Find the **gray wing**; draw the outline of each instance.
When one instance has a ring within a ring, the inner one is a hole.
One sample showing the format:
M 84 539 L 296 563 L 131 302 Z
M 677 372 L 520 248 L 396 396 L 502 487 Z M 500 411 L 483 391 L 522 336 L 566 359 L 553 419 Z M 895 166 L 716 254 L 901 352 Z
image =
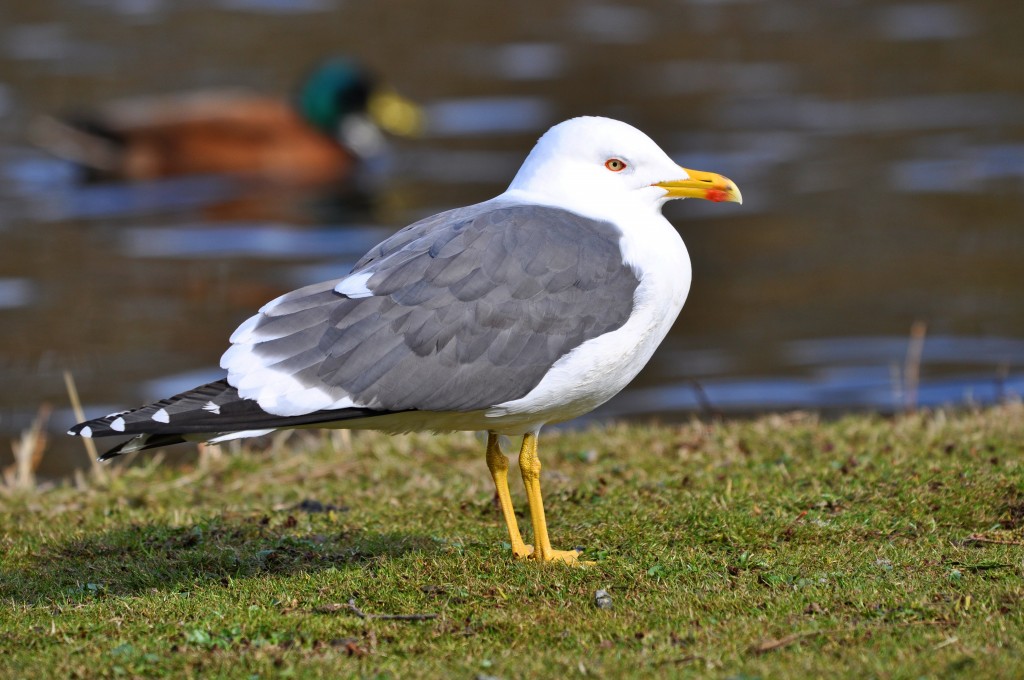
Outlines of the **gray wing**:
M 348 397 L 358 406 L 390 410 L 468 411 L 482 409 L 524 396 L 538 384 L 553 363 L 580 344 L 621 327 L 631 314 L 638 276 L 621 258 L 618 227 L 557 208 L 489 203 L 437 215 L 403 229 L 362 258 L 347 279 L 357 278 L 362 289 L 355 297 L 335 292 L 336 280 L 294 291 L 267 305 L 232 337 L 233 346 L 223 361 L 235 385 L 266 396 L 266 390 L 310 390 L 336 398 Z

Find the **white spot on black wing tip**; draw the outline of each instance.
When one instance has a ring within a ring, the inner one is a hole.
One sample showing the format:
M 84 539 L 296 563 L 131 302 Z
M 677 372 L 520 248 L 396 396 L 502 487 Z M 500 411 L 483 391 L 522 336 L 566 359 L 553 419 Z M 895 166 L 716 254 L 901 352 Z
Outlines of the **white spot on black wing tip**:
M 209 401 L 201 407 L 203 410 L 219 415 L 220 413 L 220 406 L 216 404 L 212 401 Z
M 165 424 L 169 423 L 169 415 L 165 408 L 161 408 L 152 415 L 152 420 Z
M 119 417 L 110 423 L 111 430 L 112 429 L 119 432 L 123 432 L 125 429 L 125 421 L 123 417 Z
M 92 437 L 92 430 L 90 426 L 85 426 L 79 431 L 79 435 L 83 437 L 90 438 Z

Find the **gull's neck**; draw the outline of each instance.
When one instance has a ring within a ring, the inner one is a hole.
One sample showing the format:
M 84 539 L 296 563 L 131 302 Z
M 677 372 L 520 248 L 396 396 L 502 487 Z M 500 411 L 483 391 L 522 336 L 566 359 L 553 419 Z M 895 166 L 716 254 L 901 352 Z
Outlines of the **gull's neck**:
M 651 186 L 649 195 L 646 190 L 635 191 L 634 195 L 624 194 L 611 195 L 591 194 L 584 198 L 571 194 L 560 194 L 556 196 L 551 192 L 512 187 L 492 200 L 535 204 L 565 209 L 588 218 L 620 224 L 628 224 L 640 222 L 659 222 L 669 225 L 660 213 L 663 202 L 659 200 L 664 191 Z

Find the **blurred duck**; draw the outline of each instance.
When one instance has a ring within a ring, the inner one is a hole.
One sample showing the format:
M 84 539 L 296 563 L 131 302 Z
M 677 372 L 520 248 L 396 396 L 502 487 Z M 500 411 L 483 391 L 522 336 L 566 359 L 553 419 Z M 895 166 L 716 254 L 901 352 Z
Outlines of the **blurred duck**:
M 91 180 L 145 180 L 193 174 L 239 174 L 290 184 L 315 184 L 346 180 L 358 164 L 383 155 L 387 146 L 383 132 L 406 136 L 418 133 L 422 122 L 421 109 L 393 91 L 379 87 L 365 69 L 349 59 L 337 58 L 324 62 L 310 74 L 299 91 L 295 104 L 240 89 L 203 91 L 114 101 L 89 114 L 61 119 L 46 116 L 34 122 L 29 134 L 34 142 L 54 155 L 84 167 Z

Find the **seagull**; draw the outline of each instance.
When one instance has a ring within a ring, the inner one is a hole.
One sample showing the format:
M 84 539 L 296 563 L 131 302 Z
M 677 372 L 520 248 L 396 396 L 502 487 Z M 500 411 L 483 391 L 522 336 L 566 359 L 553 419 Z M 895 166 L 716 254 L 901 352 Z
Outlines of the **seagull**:
M 407 226 L 371 250 L 343 277 L 301 288 L 272 300 L 237 328 L 220 362 L 227 377 L 144 407 L 77 424 L 68 434 L 89 437 L 133 435 L 100 458 L 188 441 L 219 442 L 300 427 L 372 429 L 393 433 L 416 431 L 483 431 L 488 433 L 485 455 L 515 558 L 578 565 L 581 551 L 551 548 L 541 494 L 538 434 L 544 425 L 566 421 L 591 411 L 623 389 L 646 364 L 679 315 L 691 284 L 691 265 L 684 243 L 660 210 L 668 200 L 690 198 L 742 203 L 738 186 L 721 175 L 681 168 L 644 133 L 625 123 L 601 117 L 578 117 L 555 125 L 540 138 L 505 192 L 483 203 L 444 212 Z M 499 435 L 523 437 L 518 460 L 531 514 L 533 545 L 526 545 L 519 530 L 508 486 L 509 461 L 499 446 Z

